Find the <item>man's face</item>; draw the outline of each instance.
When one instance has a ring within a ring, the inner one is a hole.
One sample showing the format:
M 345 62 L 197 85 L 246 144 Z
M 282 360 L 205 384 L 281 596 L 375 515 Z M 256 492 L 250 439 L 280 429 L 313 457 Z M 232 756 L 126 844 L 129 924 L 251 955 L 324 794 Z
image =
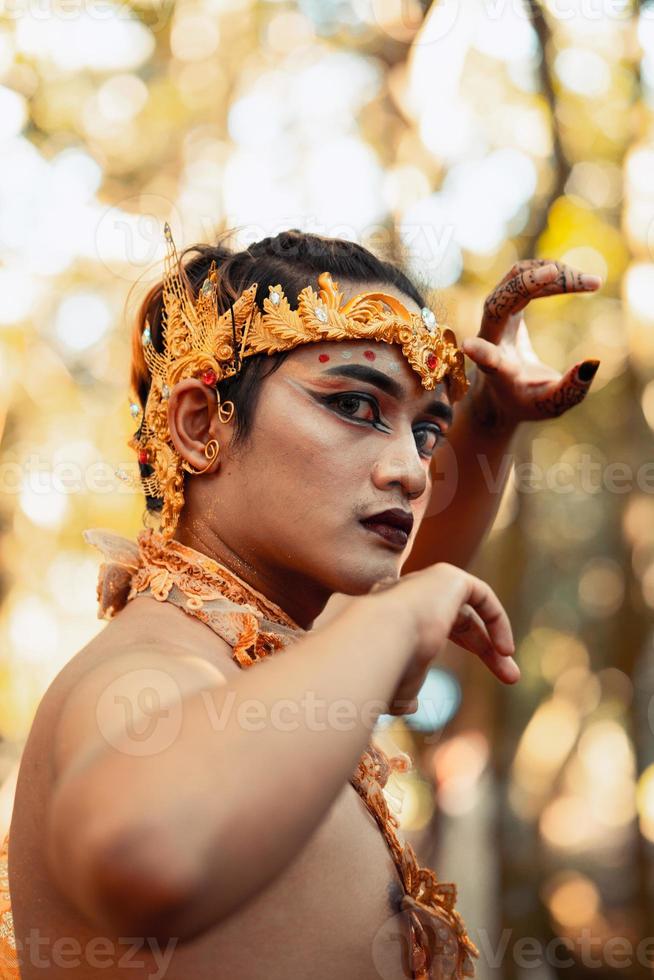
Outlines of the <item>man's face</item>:
M 427 507 L 431 488 L 430 461 L 450 423 L 451 412 L 444 385 L 428 392 L 396 344 L 357 340 L 300 345 L 292 351 L 278 369 L 263 381 L 247 446 L 225 452 L 217 485 L 218 513 L 229 514 L 229 526 L 219 525 L 222 537 L 246 560 L 306 576 L 331 591 L 362 595 L 382 576 L 398 576 Z M 361 520 L 395 507 L 414 516 L 413 529 L 406 544 L 395 544 L 361 524 Z M 373 283 L 350 287 L 344 299 L 364 289 L 393 292 L 392 288 Z M 419 307 L 401 292 L 392 293 L 417 313 Z

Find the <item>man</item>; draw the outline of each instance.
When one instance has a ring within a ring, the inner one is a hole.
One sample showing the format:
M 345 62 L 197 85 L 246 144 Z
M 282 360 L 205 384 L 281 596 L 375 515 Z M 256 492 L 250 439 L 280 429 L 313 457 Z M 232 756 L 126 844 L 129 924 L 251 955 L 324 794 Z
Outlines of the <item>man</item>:
M 101 610 L 112 622 L 54 680 L 39 708 L 23 755 L 11 828 L 10 877 L 15 934 L 25 980 L 37 977 L 46 963 L 81 977 L 114 977 L 129 964 L 136 976 L 273 978 L 311 974 L 312 978 L 470 976 L 475 950 L 454 907 L 454 887 L 440 884 L 399 841 L 381 791 L 389 771 L 406 763 L 376 752 L 369 740 L 377 715 L 412 712 L 424 675 L 448 637 L 475 654 L 506 684 L 519 678 L 507 616 L 489 587 L 463 570 L 493 517 L 501 495 L 490 491 L 476 457 L 499 464 L 520 421 L 557 415 L 585 396 L 597 362 L 584 362 L 562 376 L 536 361 L 520 313 L 531 299 L 564 291 L 595 290 L 600 282 L 555 263 L 532 261 L 516 265 L 487 300 L 480 335 L 462 347 L 481 369 L 454 414 L 451 405 L 464 389 L 460 355 L 451 331 L 438 332 L 415 286 L 345 243 L 285 232 L 249 249 L 249 259 L 220 254 L 220 278 L 209 252 L 188 266 L 192 308 L 171 259 L 161 291 L 145 299 L 133 373 L 141 390 L 143 414 L 134 444 L 148 496 L 161 502 L 163 534 L 144 533 L 137 548 L 109 539 L 100 587 Z M 447 507 L 431 481 L 446 433 L 459 466 L 457 491 Z M 256 385 L 256 408 L 241 398 L 249 353 L 286 353 Z M 407 931 L 409 955 L 400 942 L 377 938 L 397 915 Z M 316 622 L 333 594 L 351 596 L 340 611 Z M 299 293 L 295 283 L 314 281 L 320 268 L 339 279 L 318 277 L 322 292 Z M 233 332 L 209 337 L 217 309 L 221 328 Z M 247 409 L 250 426 L 241 440 L 237 431 Z M 298 296 L 299 317 L 282 294 Z M 281 251 L 288 266 L 282 291 Z

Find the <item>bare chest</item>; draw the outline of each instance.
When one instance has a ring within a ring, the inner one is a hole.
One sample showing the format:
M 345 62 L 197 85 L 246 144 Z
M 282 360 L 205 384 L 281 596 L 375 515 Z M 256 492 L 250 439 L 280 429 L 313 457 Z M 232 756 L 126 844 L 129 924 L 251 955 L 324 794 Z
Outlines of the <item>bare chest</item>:
M 13 816 L 10 841 L 10 882 L 15 932 L 19 947 L 22 980 L 42 980 L 44 966 L 79 980 L 119 978 L 129 968 L 131 978 L 154 980 L 303 980 L 403 980 L 412 976 L 408 964 L 408 925 L 398 906 L 403 891 L 397 869 L 379 827 L 352 785 L 347 782 L 315 832 L 290 865 L 263 892 L 219 925 L 186 943 L 159 944 L 154 937 L 126 937 L 102 934 L 80 916 L 52 883 L 43 857 L 43 831 L 51 786 L 51 733 L 60 703 L 77 676 L 73 672 L 57 695 L 45 699 L 25 748 Z M 206 640 L 212 635 L 204 626 L 165 604 L 155 610 L 161 620 L 166 615 L 180 640 L 227 675 L 240 670 L 231 660 L 217 662 Z M 97 644 L 94 656 L 106 656 L 112 628 L 114 646 L 120 639 L 121 620 L 127 636 L 133 633 L 153 601 L 146 598 L 135 600 L 106 628 Z M 261 817 L 261 834 L 267 833 L 265 814 Z M 82 657 L 76 670 L 85 669 Z
M 289 867 L 262 893 L 215 928 L 184 944 L 161 944 L 153 937 L 124 937 L 100 934 L 77 914 L 51 885 L 41 855 L 39 820 L 34 819 L 40 795 L 36 783 L 16 803 L 25 813 L 16 812 L 13 826 L 21 828 L 12 839 L 12 902 L 23 980 L 41 979 L 45 966 L 79 978 L 117 978 L 128 967 L 133 978 L 193 980 L 279 980 L 308 977 L 312 980 L 400 980 L 411 976 L 407 966 L 408 933 L 405 920 L 396 909 L 402 890 L 392 857 L 376 823 L 353 787 L 347 783 L 320 826 Z

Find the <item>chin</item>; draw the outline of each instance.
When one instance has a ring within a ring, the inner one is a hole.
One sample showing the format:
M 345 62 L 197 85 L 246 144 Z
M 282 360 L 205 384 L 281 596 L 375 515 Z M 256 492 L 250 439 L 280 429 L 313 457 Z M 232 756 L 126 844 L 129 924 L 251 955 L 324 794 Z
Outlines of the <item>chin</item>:
M 345 570 L 341 568 L 340 583 L 334 590 L 349 595 L 364 595 L 369 593 L 374 584 L 381 579 L 389 577 L 395 579 L 399 579 L 402 564 L 405 559 L 404 554 L 390 554 L 385 560 L 380 560 L 367 562 L 365 567 L 359 567 L 351 570 L 350 574 L 342 574 Z

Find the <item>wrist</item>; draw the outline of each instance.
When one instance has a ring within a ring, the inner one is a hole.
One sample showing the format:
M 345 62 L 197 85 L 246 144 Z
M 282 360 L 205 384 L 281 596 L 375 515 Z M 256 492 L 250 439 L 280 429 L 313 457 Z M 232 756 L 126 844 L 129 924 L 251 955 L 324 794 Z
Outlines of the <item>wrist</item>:
M 391 657 L 400 667 L 404 666 L 413 653 L 418 641 L 418 625 L 407 604 L 398 593 L 397 585 L 398 579 L 391 584 L 390 579 L 377 584 L 377 588 L 361 598 L 361 608 L 370 625 L 372 635 L 388 649 Z
M 486 440 L 509 442 L 517 431 L 521 421 L 510 414 L 495 393 L 491 392 L 490 388 L 483 383 L 470 391 L 468 398 L 463 401 L 461 408 L 467 418 L 470 430 L 480 437 Z

